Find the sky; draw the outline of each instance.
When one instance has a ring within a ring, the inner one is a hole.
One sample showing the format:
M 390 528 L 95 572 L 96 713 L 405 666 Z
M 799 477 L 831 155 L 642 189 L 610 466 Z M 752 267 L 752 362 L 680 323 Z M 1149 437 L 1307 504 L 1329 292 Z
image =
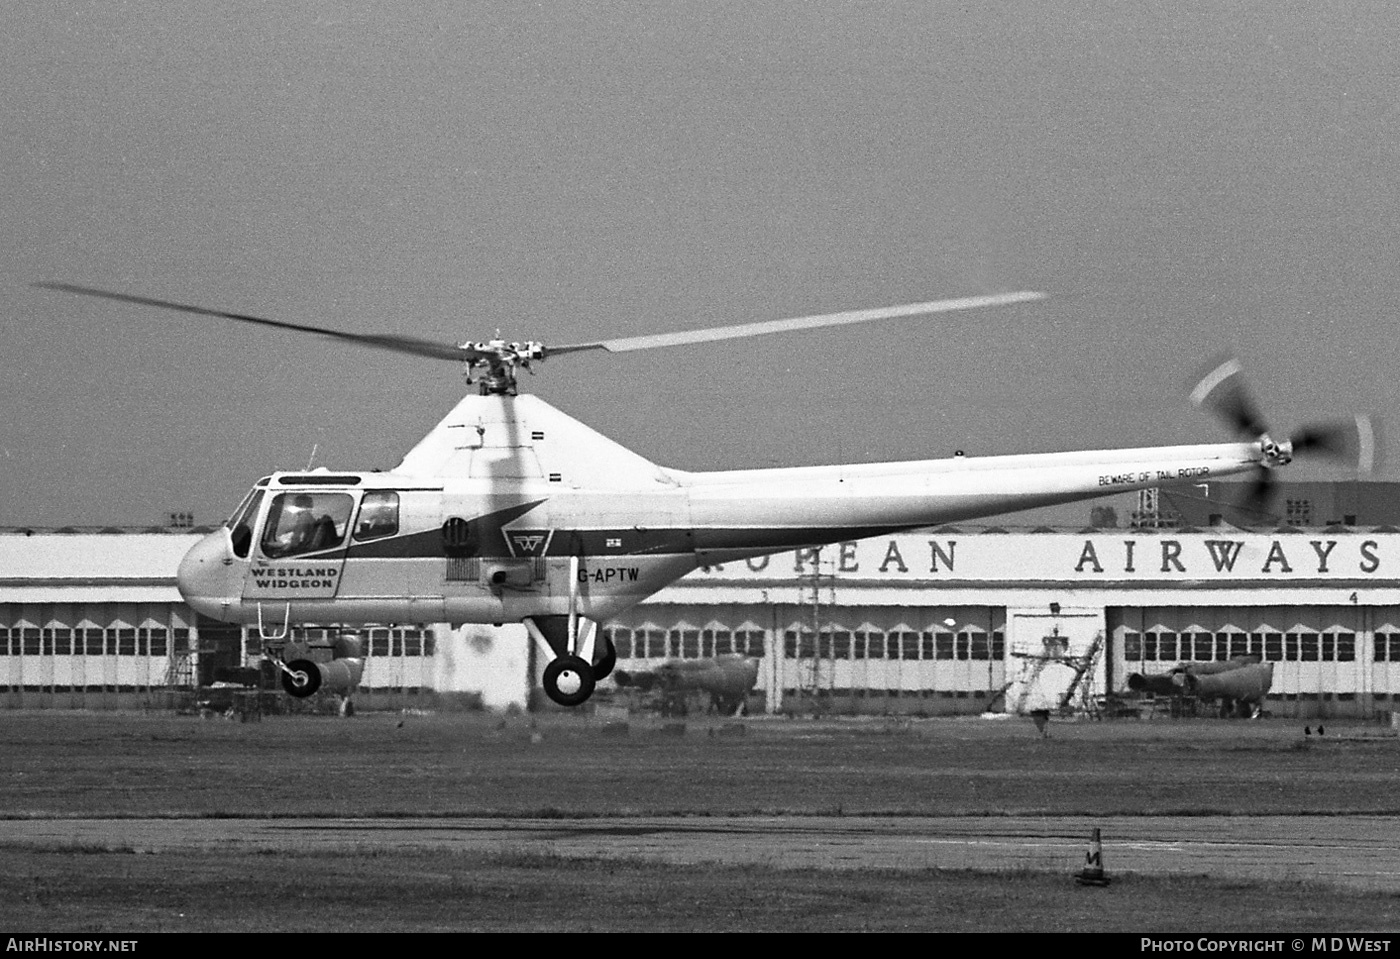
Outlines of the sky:
M 1393 64 L 1400 6 L 1359 2 L 796 2 L 325 3 L 10 0 L 0 57 L 0 526 L 151 525 L 186 510 L 200 523 L 221 523 L 254 480 L 276 468 L 389 469 L 467 391 L 455 366 L 256 327 L 35 289 L 35 281 L 76 283 L 359 333 L 392 333 L 455 342 L 493 337 L 571 343 L 1010 290 L 1045 290 L 1044 303 L 665 350 L 554 357 L 521 386 L 659 464 L 701 470 L 1224 441 L 1230 432 L 1186 400 L 1188 376 L 1220 351 L 1238 353 L 1273 430 L 1360 413 L 1387 414 L 1400 400 L 1392 343 L 1400 249 L 1400 73 Z M 1326 462 L 1295 464 L 1296 479 L 1352 475 Z

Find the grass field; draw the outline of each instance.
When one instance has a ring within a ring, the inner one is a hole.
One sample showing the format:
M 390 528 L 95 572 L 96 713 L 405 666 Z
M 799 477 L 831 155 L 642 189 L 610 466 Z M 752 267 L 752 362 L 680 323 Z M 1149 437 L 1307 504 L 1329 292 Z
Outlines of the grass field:
M 1400 814 L 1400 741 L 1381 727 L 1329 725 L 1327 737 L 1303 736 L 1301 723 L 1186 721 L 1052 724 L 1048 739 L 1023 720 L 825 721 L 757 719 L 738 724 L 715 722 L 607 724 L 587 717 L 363 714 L 352 719 L 281 717 L 248 724 L 165 715 L 0 713 L 5 763 L 0 770 L 0 816 L 326 816 L 766 814 L 995 815 Z M 574 930 L 920 930 L 1322 931 L 1400 929 L 1400 897 L 1309 884 L 1128 877 L 1103 890 L 1077 888 L 1065 872 L 827 871 L 565 860 L 548 855 L 476 856 L 453 852 L 382 851 L 356 856 L 198 852 L 144 855 L 116 847 L 0 848 L 0 929 L 38 931 L 449 929 Z

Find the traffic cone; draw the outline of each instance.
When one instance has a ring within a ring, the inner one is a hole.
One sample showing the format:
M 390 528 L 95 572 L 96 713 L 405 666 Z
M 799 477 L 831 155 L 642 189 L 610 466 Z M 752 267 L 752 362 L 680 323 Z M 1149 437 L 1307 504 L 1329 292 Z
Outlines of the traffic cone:
M 1100 837 L 1100 829 L 1095 826 L 1089 845 L 1083 870 L 1075 877 L 1078 884 L 1092 886 L 1106 886 L 1111 882 L 1104 872 Z

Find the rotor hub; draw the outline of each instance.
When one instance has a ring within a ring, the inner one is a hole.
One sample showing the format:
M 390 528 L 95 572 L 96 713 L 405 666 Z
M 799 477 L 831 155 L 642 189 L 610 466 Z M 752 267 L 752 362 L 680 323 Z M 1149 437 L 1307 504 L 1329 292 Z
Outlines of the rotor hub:
M 517 391 L 517 369 L 523 369 L 533 374 L 532 362 L 544 360 L 546 351 L 542 343 L 533 341 L 523 343 L 507 342 L 501 339 L 495 339 L 487 342 L 464 343 L 459 346 L 463 354 L 464 374 L 467 384 L 479 381 L 481 395 L 515 395 Z
M 1262 457 L 1261 464 L 1268 469 L 1286 465 L 1292 461 L 1293 455 L 1293 443 L 1289 440 L 1280 442 L 1273 439 L 1266 433 L 1259 438 L 1259 444 Z

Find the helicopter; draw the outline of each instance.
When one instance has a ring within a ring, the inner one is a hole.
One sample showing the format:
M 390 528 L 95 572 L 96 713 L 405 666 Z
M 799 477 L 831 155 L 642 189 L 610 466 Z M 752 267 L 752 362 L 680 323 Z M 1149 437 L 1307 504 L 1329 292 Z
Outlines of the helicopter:
M 1192 393 L 1193 401 L 1224 416 L 1239 438 L 1227 443 L 739 470 L 687 471 L 659 466 L 519 388 L 518 377 L 551 359 L 584 351 L 625 352 L 969 310 L 1021 307 L 1046 298 L 1037 291 L 1008 292 L 559 346 L 494 340 L 449 344 L 404 336 L 360 334 L 66 283 L 38 283 L 40 288 L 326 337 L 358 345 L 461 364 L 468 384 L 477 385 L 389 471 L 312 469 L 276 472 L 257 480 L 227 522 L 193 546 L 179 565 L 176 584 L 189 607 L 216 620 L 257 626 L 265 651 L 291 694 L 304 697 L 337 680 L 325 664 L 282 660 L 275 647 L 293 625 L 428 622 L 522 624 L 542 655 L 544 693 L 563 707 L 581 706 L 616 665 L 616 651 L 597 627 L 699 567 L 1130 491 L 1253 474 L 1249 500 L 1267 503 L 1276 470 L 1303 452 L 1368 456 L 1375 443 L 1369 420 L 1310 428 L 1282 440 L 1272 437 L 1243 385 L 1238 360 L 1215 362 Z

